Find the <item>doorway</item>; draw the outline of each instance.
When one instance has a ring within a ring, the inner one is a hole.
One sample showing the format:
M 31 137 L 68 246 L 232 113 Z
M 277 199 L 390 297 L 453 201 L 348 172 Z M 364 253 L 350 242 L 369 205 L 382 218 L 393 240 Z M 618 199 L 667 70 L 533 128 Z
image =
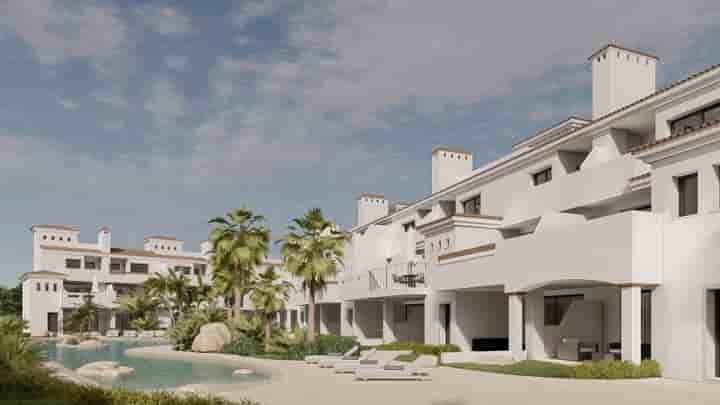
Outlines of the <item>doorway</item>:
M 58 313 L 56 312 L 50 312 L 48 313 L 47 314 L 47 326 L 48 332 L 54 335 L 57 335 L 58 331 Z
M 440 319 L 444 336 L 443 341 L 444 344 L 450 344 L 450 335 L 451 313 L 451 304 L 440 304 Z
M 714 332 L 715 354 L 715 377 L 720 378 L 720 290 L 713 291 L 714 299 L 714 320 L 715 328 Z

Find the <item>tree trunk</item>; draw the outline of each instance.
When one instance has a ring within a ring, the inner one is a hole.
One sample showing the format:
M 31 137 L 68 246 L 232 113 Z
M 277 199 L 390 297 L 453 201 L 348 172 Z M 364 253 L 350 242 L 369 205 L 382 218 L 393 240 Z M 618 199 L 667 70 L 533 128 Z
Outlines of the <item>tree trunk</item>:
M 269 352 L 271 348 L 272 323 L 272 313 L 268 313 L 265 317 L 265 352 Z
M 234 289 L 234 297 L 233 308 L 234 316 L 235 320 L 240 319 L 242 306 L 242 300 L 241 302 L 242 292 L 242 288 L 239 286 L 235 286 Z
M 309 287 L 308 302 L 308 323 L 307 338 L 308 342 L 315 342 L 316 338 L 315 327 L 316 322 L 315 315 L 315 305 L 316 307 L 315 298 L 315 291 L 314 287 L 311 282 Z

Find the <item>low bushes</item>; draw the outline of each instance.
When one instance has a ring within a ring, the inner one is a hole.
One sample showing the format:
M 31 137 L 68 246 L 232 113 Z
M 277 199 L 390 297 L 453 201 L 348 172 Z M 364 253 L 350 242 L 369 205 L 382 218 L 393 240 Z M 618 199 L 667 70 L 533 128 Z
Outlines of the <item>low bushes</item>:
M 322 335 L 318 336 L 315 342 L 307 342 L 300 331 L 289 334 L 279 334 L 273 339 L 271 351 L 266 352 L 261 338 L 250 336 L 243 336 L 239 337 L 222 349 L 224 353 L 275 359 L 292 360 L 302 360 L 307 355 L 338 353 L 344 353 L 357 344 L 355 338 L 330 335 Z
M 434 355 L 439 357 L 441 353 L 448 352 L 459 352 L 462 350 L 457 346 L 452 344 L 444 345 L 430 345 L 414 342 L 400 341 L 402 342 L 394 342 L 380 345 L 375 347 L 378 350 L 411 350 L 414 355 Z
M 527 360 L 508 365 L 487 365 L 471 363 L 462 363 L 448 364 L 447 366 L 469 370 L 524 376 L 562 378 L 587 379 L 628 379 L 660 377 L 662 373 L 658 361 L 646 360 L 639 365 L 624 361 L 612 361 L 586 362 L 576 366 L 571 366 L 548 362 Z
M 63 405 L 259 405 L 249 400 L 234 402 L 210 396 L 189 395 L 177 396 L 171 393 L 162 391 L 148 392 L 132 391 L 121 389 L 107 389 L 89 386 L 84 386 L 62 381 L 50 376 L 43 370 L 37 370 L 30 374 L 20 374 L 0 369 L 0 398 L 11 403 L 29 403 Z
M 644 360 L 640 365 L 636 365 L 628 361 L 609 361 L 587 362 L 573 368 L 569 377 L 579 379 L 623 379 L 646 378 L 661 377 L 661 368 L 659 362 L 652 360 Z
M 184 314 L 181 319 L 176 322 L 169 332 L 168 337 L 172 345 L 174 350 L 183 351 L 187 351 L 191 349 L 193 341 L 199 333 L 202 326 L 208 323 L 225 321 L 226 315 L 222 309 L 214 306 L 208 306 L 201 309 L 197 309 L 192 312 Z

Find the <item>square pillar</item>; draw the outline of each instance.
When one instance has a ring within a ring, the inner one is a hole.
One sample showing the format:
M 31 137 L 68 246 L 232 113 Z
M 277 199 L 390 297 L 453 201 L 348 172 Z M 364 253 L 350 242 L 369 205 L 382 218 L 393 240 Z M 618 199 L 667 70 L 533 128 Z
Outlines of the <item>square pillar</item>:
M 354 303 L 350 301 L 343 301 L 341 304 L 341 309 L 340 318 L 341 322 L 340 327 L 340 332 L 341 336 L 358 336 L 354 334 L 355 311 L 354 308 Z
M 641 326 L 641 287 L 636 286 L 621 287 L 621 354 L 622 360 L 632 362 L 638 365 L 641 361 L 641 345 L 642 341 L 641 334 L 642 327 Z
M 526 299 L 527 308 L 526 309 L 526 339 L 527 359 L 532 360 L 543 360 L 549 358 L 545 345 L 544 338 L 544 292 L 541 288 L 527 294 Z
M 327 317 L 325 305 L 321 304 L 317 304 L 318 311 L 319 329 L 319 333 L 324 335 L 329 334 L 329 331 L 327 325 Z
M 285 322 L 284 329 L 287 331 L 291 331 L 292 329 L 292 325 L 291 320 L 292 322 L 291 310 L 287 309 L 283 312 L 285 312 Z
M 394 331 L 394 326 L 395 321 L 394 316 L 394 306 L 392 300 L 385 299 L 383 302 L 383 343 L 389 343 L 395 341 L 396 339 Z
M 524 294 L 518 293 L 507 294 L 508 302 L 508 325 L 509 349 L 514 361 L 524 361 L 526 356 L 523 347 L 524 332 L 523 305 L 523 300 Z

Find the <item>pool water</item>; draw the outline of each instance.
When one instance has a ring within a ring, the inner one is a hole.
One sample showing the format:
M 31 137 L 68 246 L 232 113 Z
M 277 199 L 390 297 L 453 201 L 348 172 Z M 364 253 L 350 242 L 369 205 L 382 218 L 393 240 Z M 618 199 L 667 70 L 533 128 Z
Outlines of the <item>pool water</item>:
M 241 367 L 205 361 L 164 360 L 125 356 L 125 350 L 129 348 L 159 344 L 146 341 L 110 341 L 104 348 L 97 350 L 80 349 L 72 347 L 62 346 L 58 347 L 55 342 L 48 342 L 46 348 L 48 360 L 57 362 L 69 369 L 76 369 L 88 363 L 100 361 L 114 361 L 134 369 L 134 373 L 112 380 L 97 379 L 100 384 L 110 387 L 122 387 L 135 390 L 170 389 L 189 384 L 244 384 L 262 381 L 268 378 L 260 374 L 233 376 L 233 371 Z

